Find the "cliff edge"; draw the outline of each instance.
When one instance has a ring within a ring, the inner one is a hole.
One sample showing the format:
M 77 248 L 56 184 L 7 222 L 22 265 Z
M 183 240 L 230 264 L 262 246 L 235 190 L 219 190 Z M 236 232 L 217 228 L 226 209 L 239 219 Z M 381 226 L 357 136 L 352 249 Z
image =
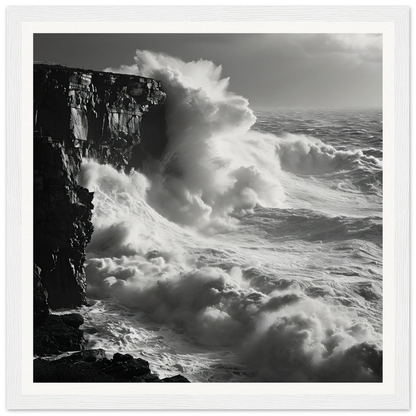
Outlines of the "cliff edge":
M 110 164 L 119 169 L 141 168 L 146 159 L 160 157 L 167 143 L 164 101 L 166 97 L 159 81 L 137 76 L 71 68 L 52 64 L 36 63 L 34 70 L 34 262 L 40 269 L 40 281 L 35 281 L 35 287 L 43 286 L 47 293 L 47 302 L 52 309 L 80 306 L 85 302 L 85 248 L 90 240 L 93 229 L 91 218 L 93 194 L 76 183 L 83 157 L 92 158 L 103 164 Z
M 167 143 L 164 101 L 166 97 L 159 81 L 139 76 L 117 74 L 65 67 L 57 64 L 36 63 L 34 67 L 34 273 L 33 277 L 34 315 L 34 355 L 41 358 L 34 359 L 34 382 L 189 382 L 181 375 L 162 379 L 151 373 L 148 362 L 130 355 L 117 353 L 110 359 L 104 350 L 85 350 L 87 343 L 81 327 L 84 321 L 82 316 L 74 313 L 62 314 L 52 314 L 50 309 L 73 308 L 86 303 L 85 249 L 91 238 L 93 227 L 91 220 L 93 205 L 93 193 L 78 185 L 77 180 L 83 157 L 92 158 L 102 164 L 110 164 L 119 169 L 128 170 L 132 168 L 140 169 L 146 159 L 159 159 Z M 62 357 L 60 353 L 79 351 Z

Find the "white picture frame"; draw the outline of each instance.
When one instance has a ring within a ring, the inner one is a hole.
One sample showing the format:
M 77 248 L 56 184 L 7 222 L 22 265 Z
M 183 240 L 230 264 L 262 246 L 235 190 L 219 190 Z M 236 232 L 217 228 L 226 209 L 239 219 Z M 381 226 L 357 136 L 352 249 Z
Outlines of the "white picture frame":
M 88 2 L 72 3 L 13 2 L 3 8 L 4 51 L 3 106 L 5 125 L 3 132 L 4 181 L 5 229 L 4 235 L 3 326 L 5 337 L 3 352 L 3 411 L 7 414 L 254 414 L 410 414 L 414 407 L 414 60 L 414 8 L 406 2 L 383 2 L 379 4 L 350 2 L 317 3 L 285 2 L 197 2 L 185 4 L 181 2 L 95 3 Z M 218 32 L 243 33 L 271 32 L 290 33 L 383 33 L 383 140 L 386 157 L 383 173 L 383 187 L 387 195 L 383 202 L 383 262 L 384 268 L 383 297 L 384 375 L 382 383 L 312 383 L 177 384 L 115 385 L 55 384 L 33 383 L 32 348 L 32 239 L 32 176 L 33 156 L 32 129 L 33 33 L 138 33 L 138 21 L 141 33 L 179 32 L 194 33 Z

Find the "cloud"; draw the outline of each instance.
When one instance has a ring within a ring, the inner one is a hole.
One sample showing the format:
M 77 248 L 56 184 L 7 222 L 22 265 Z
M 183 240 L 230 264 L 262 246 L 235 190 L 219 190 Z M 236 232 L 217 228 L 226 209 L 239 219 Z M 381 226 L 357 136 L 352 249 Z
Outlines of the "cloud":
M 383 42 L 382 35 L 378 34 L 335 34 L 333 35 L 329 35 L 330 41 L 338 45 L 344 53 L 354 56 L 357 60 L 378 63 L 382 63 L 382 50 Z
M 332 59 L 352 61 L 356 63 L 360 63 L 368 61 L 381 63 L 382 57 L 382 35 L 378 34 L 282 34 L 280 35 L 268 35 L 265 39 L 267 44 L 279 57 L 293 60 L 306 61 L 309 59 Z
M 382 35 L 376 34 L 337 34 L 333 35 L 329 35 L 333 40 L 346 49 L 351 50 L 366 50 L 371 49 L 382 50 Z

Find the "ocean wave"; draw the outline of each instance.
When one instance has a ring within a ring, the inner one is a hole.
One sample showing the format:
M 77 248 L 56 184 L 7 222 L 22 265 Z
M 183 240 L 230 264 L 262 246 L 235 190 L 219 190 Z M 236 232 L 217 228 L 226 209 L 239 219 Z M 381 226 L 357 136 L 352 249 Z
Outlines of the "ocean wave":
M 308 136 L 302 135 L 287 134 L 282 138 L 277 139 L 276 152 L 279 157 L 282 168 L 287 171 L 298 174 L 307 175 L 318 175 L 340 171 L 354 171 L 362 166 L 367 167 L 367 165 L 372 172 L 375 168 L 378 172 L 382 167 L 382 162 L 374 156 L 365 154 L 361 149 L 355 150 L 338 150 L 316 138 Z
M 116 260 L 112 259 L 91 260 L 87 269 L 88 280 L 101 295 L 114 296 L 124 305 L 150 314 L 156 322 L 174 325 L 202 346 L 236 349 L 242 363 L 248 366 L 263 380 L 284 381 L 375 381 L 380 380 L 379 367 L 370 365 L 374 355 L 381 357 L 378 337 L 370 325 L 353 314 L 327 305 L 320 298 L 310 299 L 304 292 L 290 288 L 280 291 L 276 290 L 267 295 L 250 287 L 244 288 L 238 284 L 237 269 L 228 274 L 219 269 L 205 268 L 190 271 L 167 278 L 159 277 L 155 280 L 141 277 L 143 271 L 137 258 L 131 258 L 137 265 L 127 267 L 123 259 Z M 335 365 L 342 366 L 349 364 L 349 372 L 332 371 Z M 361 351 L 357 356 L 351 355 L 354 350 Z
M 185 375 L 187 365 L 195 381 L 382 381 L 381 294 L 381 252 L 382 244 L 381 183 L 382 161 L 377 136 L 364 145 L 362 139 L 373 132 L 364 116 L 363 127 L 344 115 L 344 125 L 335 111 L 326 118 L 322 110 L 306 118 L 298 133 L 280 134 L 281 129 L 297 123 L 299 110 L 293 111 L 278 127 L 274 117 L 257 120 L 246 99 L 228 91 L 229 80 L 221 77 L 221 67 L 204 60 L 186 63 L 176 58 L 138 50 L 135 65 L 117 69 L 159 79 L 167 92 L 166 102 L 169 143 L 160 161 L 147 161 L 152 166 L 147 175 L 132 170 L 128 175 L 90 160 L 83 160 L 79 183 L 94 192 L 93 235 L 87 250 L 87 296 L 100 301 L 83 312 L 89 316 L 111 304 L 111 313 L 87 319 L 95 344 L 102 341 L 152 356 L 165 370 L 173 358 L 160 352 L 170 345 Z M 157 334 L 147 347 L 139 328 Z M 302 133 L 306 131 L 334 136 L 332 142 Z M 161 341 L 164 336 L 170 339 L 167 344 Z
M 374 328 L 352 308 L 345 310 L 339 305 L 325 301 L 325 296 L 318 296 L 299 280 L 274 277 L 268 280 L 269 290 L 258 282 L 264 274 L 261 270 L 257 279 L 246 273 L 251 267 L 244 266 L 243 254 L 226 254 L 223 248 L 206 249 L 215 242 L 210 239 L 179 227 L 154 211 L 145 201 L 148 184 L 134 171 L 128 176 L 109 167 L 103 169 L 92 161 L 84 163 L 80 181 L 95 191 L 93 219 L 95 230 L 87 250 L 88 258 L 86 269 L 88 296 L 97 299 L 115 298 L 123 306 L 149 315 L 155 323 L 175 327 L 200 346 L 232 350 L 236 353 L 237 362 L 248 367 L 259 379 L 278 381 L 380 381 L 379 369 L 374 363 L 381 358 L 381 338 Z M 307 222 L 307 215 L 292 215 L 292 222 Z M 223 264 L 223 268 L 208 266 L 209 260 Z M 202 259 L 197 253 L 205 253 L 206 259 Z M 91 170 L 98 170 L 99 174 L 92 174 Z
M 278 180 L 280 167 L 274 155 L 274 136 L 250 130 L 256 119 L 245 98 L 228 91 L 229 79 L 220 77 L 222 68 L 209 61 L 202 60 L 186 63 L 176 58 L 146 51 L 137 51 L 136 64 L 129 68 L 123 67 L 112 71 L 127 71 L 147 76 L 161 80 L 167 94 L 167 119 L 169 142 L 159 166 L 159 172 L 151 177 L 152 185 L 148 194 L 149 202 L 165 217 L 180 224 L 194 226 L 207 232 L 216 231 L 232 226 L 229 213 L 247 212 L 258 204 L 266 206 L 279 206 L 284 199 L 284 192 Z
M 381 246 L 382 242 L 382 223 L 380 217 L 353 217 L 339 216 L 331 217 L 312 210 L 292 209 L 264 209 L 258 208 L 253 214 L 248 214 L 241 219 L 242 226 L 248 226 L 259 229 L 264 230 L 264 238 L 274 240 L 286 241 L 293 240 L 302 240 L 311 242 L 318 241 L 330 242 L 333 241 L 346 241 L 356 239 L 368 241 Z

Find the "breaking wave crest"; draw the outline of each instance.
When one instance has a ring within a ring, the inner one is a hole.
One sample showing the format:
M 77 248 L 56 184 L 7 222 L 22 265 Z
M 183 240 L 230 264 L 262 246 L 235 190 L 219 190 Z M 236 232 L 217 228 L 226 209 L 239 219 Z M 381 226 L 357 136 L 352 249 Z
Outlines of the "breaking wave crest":
M 135 65 L 110 70 L 139 74 L 160 80 L 167 93 L 167 119 L 169 143 L 157 170 L 150 178 L 152 185 L 148 194 L 148 201 L 157 211 L 170 220 L 183 225 L 195 227 L 202 231 L 213 233 L 232 228 L 236 223 L 232 216 L 251 212 L 255 206 L 272 207 L 285 207 L 286 192 L 282 184 L 288 173 L 304 175 L 315 175 L 348 171 L 343 189 L 353 192 L 364 186 L 370 188 L 374 185 L 362 180 L 361 169 L 371 170 L 370 178 L 374 178 L 374 171 L 381 174 L 382 162 L 374 156 L 366 155 L 360 150 L 338 150 L 316 138 L 302 134 L 285 134 L 281 138 L 269 133 L 249 130 L 257 120 L 246 99 L 228 91 L 229 80 L 221 78 L 221 66 L 216 66 L 210 61 L 184 62 L 176 58 L 147 51 L 136 51 Z
M 246 99 L 228 91 L 228 79 L 221 79 L 221 68 L 208 61 L 201 60 L 187 63 L 175 58 L 146 51 L 137 51 L 136 65 L 111 70 L 139 74 L 159 79 L 167 93 L 167 119 L 169 142 L 159 169 L 159 175 L 152 176 L 152 187 L 148 197 L 154 207 L 167 218 L 180 224 L 195 226 L 202 230 L 220 230 L 234 223 L 228 215 L 232 213 L 241 214 L 251 210 L 258 204 L 265 206 L 278 206 L 284 199 L 284 194 L 279 182 L 280 167 L 275 155 L 275 136 L 249 131 L 256 119 Z
M 303 135 L 288 134 L 277 140 L 276 150 L 283 169 L 290 172 L 305 175 L 316 175 L 336 172 L 337 171 L 356 168 L 360 165 L 369 164 L 381 171 L 382 165 L 380 160 L 373 156 L 366 156 L 362 150 L 337 150 L 333 146 L 325 144 L 319 139 Z
M 247 259 L 247 253 L 237 251 L 237 247 L 220 244 L 191 230 L 185 230 L 161 216 L 147 204 L 144 193 L 148 185 L 140 173 L 133 172 L 128 175 L 90 161 L 84 163 L 80 183 L 95 191 L 93 220 L 95 229 L 88 251 L 87 268 L 88 296 L 99 299 L 114 298 L 123 305 L 150 315 L 156 322 L 172 325 L 199 344 L 209 347 L 237 349 L 240 362 L 255 370 L 258 379 L 280 381 L 313 381 L 317 380 L 360 381 L 374 381 L 380 378 L 379 369 L 381 340 L 370 324 L 342 306 L 326 304 L 321 297 L 310 296 L 311 288 L 306 290 L 294 281 L 283 286 L 262 287 L 249 273 L 253 266 Z M 211 260 L 215 262 L 222 257 L 222 267 L 207 266 Z
M 382 165 L 380 160 L 359 150 L 340 149 L 305 134 L 281 135 L 250 130 L 256 119 L 246 99 L 228 91 L 228 79 L 221 79 L 221 67 L 204 60 L 186 63 L 176 58 L 145 51 L 137 51 L 135 65 L 110 70 L 143 75 L 161 80 L 167 95 L 167 118 L 169 142 L 161 161 L 153 161 L 147 176 L 134 170 L 127 174 L 89 160 L 83 160 L 79 183 L 94 192 L 93 222 L 95 230 L 88 248 L 86 271 L 89 297 L 117 303 L 130 310 L 144 314 L 154 322 L 174 329 L 187 345 L 197 345 L 212 351 L 234 351 L 237 364 L 245 367 L 253 381 L 381 381 L 382 341 L 379 329 L 374 327 L 380 307 L 381 289 L 379 280 L 369 282 L 348 270 L 345 259 L 338 266 L 336 254 L 353 252 L 365 273 L 378 275 L 378 264 L 373 259 L 379 254 L 381 233 L 380 219 L 373 212 L 360 217 L 368 198 L 360 194 L 363 185 L 353 176 L 366 169 L 381 173 Z M 324 215 L 313 204 L 322 195 L 320 205 L 339 212 L 341 199 L 344 211 L 352 215 Z M 309 249 L 308 256 L 317 260 L 296 272 L 292 265 Z M 194 381 L 204 381 L 199 374 L 183 370 Z M 345 251 L 339 240 L 352 242 Z M 364 237 L 369 240 L 356 245 Z M 332 263 L 326 270 L 325 261 Z

